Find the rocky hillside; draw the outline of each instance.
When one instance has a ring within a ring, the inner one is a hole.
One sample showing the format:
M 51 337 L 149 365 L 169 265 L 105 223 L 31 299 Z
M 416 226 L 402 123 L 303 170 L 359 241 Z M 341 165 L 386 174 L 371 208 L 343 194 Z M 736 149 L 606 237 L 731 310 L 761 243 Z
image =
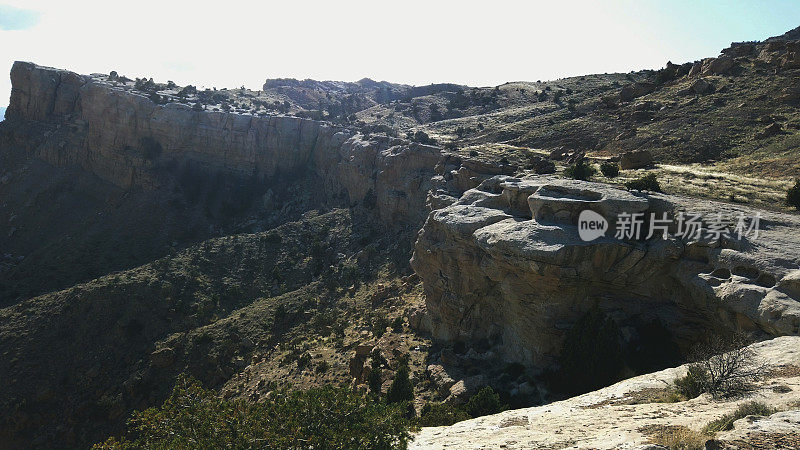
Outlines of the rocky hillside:
M 736 43 L 714 58 L 629 74 L 601 74 L 544 82 L 517 82 L 484 89 L 448 84 L 415 87 L 365 79 L 354 83 L 287 79 L 267 80 L 262 90 L 194 88 L 113 73 L 84 75 L 25 62 L 14 63 L 8 118 L 0 124 L 0 443 L 12 448 L 86 447 L 121 431 L 130 412 L 162 403 L 180 373 L 189 373 L 224 397 L 260 401 L 278 387 L 304 388 L 329 383 L 385 392 L 400 361 L 409 360 L 417 415 L 428 402 L 460 405 L 486 385 L 508 406 L 537 408 L 421 432 L 414 445 L 609 446 L 646 441 L 651 427 L 686 426 L 735 406 L 702 398 L 673 405 L 618 406 L 631 392 L 649 389 L 682 373 L 682 368 L 631 378 L 684 363 L 696 343 L 711 335 L 746 334 L 771 359 L 786 367 L 798 365 L 793 350 L 800 327 L 800 218 L 782 202 L 800 168 L 797 164 L 799 47 L 795 30 L 762 43 Z M 619 162 L 619 176 L 604 171 L 590 182 L 563 178 L 562 169 L 579 162 Z M 650 236 L 616 235 L 622 214 L 640 214 L 644 231 L 666 217 L 672 222 Z M 607 224 L 605 236 L 583 240 L 578 219 L 587 211 Z M 766 394 L 770 403 L 791 409 L 796 385 L 793 375 L 779 381 L 788 388 Z M 695 224 L 718 234 L 681 233 L 676 221 L 683 214 L 704 216 Z M 651 417 L 644 432 L 617 417 L 627 409 Z M 666 193 L 656 193 L 625 182 L 652 175 Z M 607 418 L 594 434 L 574 431 L 601 417 Z M 631 379 L 584 397 L 550 403 L 626 379 Z M 605 426 L 624 429 L 618 437 L 600 439 Z M 585 343 L 603 343 L 601 351 L 586 359 Z M 735 231 L 758 217 L 761 228 Z M 795 420 L 792 412 L 771 421 Z

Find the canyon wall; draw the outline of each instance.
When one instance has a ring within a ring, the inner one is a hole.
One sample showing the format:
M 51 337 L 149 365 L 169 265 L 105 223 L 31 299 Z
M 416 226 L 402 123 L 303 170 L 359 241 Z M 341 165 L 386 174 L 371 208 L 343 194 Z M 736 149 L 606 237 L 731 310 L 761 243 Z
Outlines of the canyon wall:
M 337 127 L 325 122 L 287 116 L 259 116 L 209 111 L 195 111 L 188 105 L 176 103 L 156 104 L 145 95 L 121 88 L 96 76 L 79 75 L 68 71 L 43 67 L 28 62 L 16 62 L 11 70 L 12 93 L 7 115 L 18 141 L 25 142 L 34 156 L 58 167 L 77 166 L 123 188 L 157 189 L 160 185 L 155 167 L 171 161 L 179 163 L 191 162 L 212 171 L 222 171 L 246 177 L 258 176 L 264 179 L 311 169 L 320 178 L 320 195 L 333 198 L 344 194 L 351 204 L 364 201 L 367 196 L 373 196 L 381 218 L 388 222 L 421 223 L 426 214 L 425 201 L 433 168 L 440 157 L 439 148 L 391 138 L 366 136 L 355 131 Z

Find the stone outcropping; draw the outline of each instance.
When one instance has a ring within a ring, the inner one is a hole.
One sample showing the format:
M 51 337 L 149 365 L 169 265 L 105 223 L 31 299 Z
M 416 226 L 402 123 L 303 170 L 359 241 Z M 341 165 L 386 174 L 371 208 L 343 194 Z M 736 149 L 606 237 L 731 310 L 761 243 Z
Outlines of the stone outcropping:
M 676 237 L 674 220 L 667 240 L 659 233 L 649 240 L 646 222 L 640 240 L 615 238 L 619 213 L 638 213 L 675 218 L 679 211 L 703 215 L 706 221 L 718 214 L 733 218 L 740 212 L 752 218 L 757 212 L 729 205 L 660 195 L 635 194 L 603 184 L 543 177 L 524 179 L 496 176 L 465 192 L 454 204 L 432 211 L 419 235 L 411 264 L 424 282 L 429 320 L 427 324 L 434 337 L 448 341 L 475 342 L 488 339 L 506 359 L 537 368 L 554 365 L 566 332 L 582 314 L 596 304 L 624 327 L 622 333 L 636 340 L 636 325 L 658 321 L 671 331 L 675 344 L 685 349 L 710 330 L 733 329 L 774 336 L 800 333 L 800 270 L 799 218 L 793 215 L 762 212 L 759 238 L 685 239 Z M 587 243 L 579 237 L 577 222 L 582 210 L 592 210 L 610 222 L 605 236 Z
M 512 410 L 457 423 L 451 426 L 422 428 L 408 447 L 415 449 L 440 449 L 445 448 L 474 449 L 498 448 L 519 449 L 560 448 L 581 449 L 653 449 L 652 443 L 653 433 L 669 427 L 683 427 L 699 433 L 706 424 L 734 411 L 742 404 L 751 401 L 758 401 L 777 409 L 795 408 L 795 411 L 780 412 L 767 418 L 750 416 L 735 422 L 733 431 L 718 433 L 705 448 L 796 448 L 800 425 L 796 405 L 800 398 L 800 378 L 796 370 L 800 362 L 800 337 L 787 336 L 756 344 L 751 346 L 759 361 L 781 370 L 761 381 L 757 390 L 747 397 L 716 400 L 705 394 L 690 400 L 673 403 L 660 403 L 645 399 L 648 392 L 658 392 L 686 373 L 687 367 L 682 366 L 632 378 L 594 392 L 541 406 Z M 784 446 L 768 446 L 769 442 Z
M 640 150 L 638 151 L 632 151 L 624 153 L 620 156 L 619 164 L 621 169 L 635 169 L 644 168 L 653 165 L 653 158 L 651 153 L 646 150 Z
M 58 167 L 76 166 L 125 189 L 135 188 L 154 189 L 159 187 L 160 179 L 156 169 L 170 163 L 185 164 L 189 162 L 210 172 L 221 171 L 245 177 L 267 178 L 311 169 L 320 180 L 320 195 L 333 199 L 344 196 L 352 204 L 365 201 L 374 202 L 381 218 L 388 222 L 421 223 L 426 214 L 425 201 L 434 167 L 441 156 L 440 148 L 379 136 L 365 136 L 353 130 L 337 127 L 325 122 L 287 116 L 264 116 L 193 110 L 190 106 L 178 103 L 156 104 L 145 95 L 119 88 L 99 77 L 82 75 L 25 62 L 16 62 L 11 70 L 12 93 L 7 115 L 16 140 L 25 144 L 34 156 Z

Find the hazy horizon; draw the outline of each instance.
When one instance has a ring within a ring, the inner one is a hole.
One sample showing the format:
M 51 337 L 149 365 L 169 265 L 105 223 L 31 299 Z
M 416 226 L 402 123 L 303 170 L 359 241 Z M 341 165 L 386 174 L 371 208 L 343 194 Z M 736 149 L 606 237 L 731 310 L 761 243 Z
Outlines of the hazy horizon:
M 800 5 L 786 1 L 725 3 L 717 0 L 698 5 L 690 1 L 536 2 L 519 5 L 504 1 L 491 2 L 491 8 L 468 2 L 404 2 L 398 5 L 358 1 L 263 5 L 237 1 L 226 2 L 226 8 L 207 9 L 188 2 L 138 2 L 134 8 L 116 11 L 99 1 L 61 3 L 50 0 L 11 1 L 0 3 L 0 72 L 0 106 L 7 106 L 10 93 L 8 73 L 14 60 L 23 60 L 82 73 L 107 73 L 113 70 L 132 78 L 145 76 L 186 85 L 260 88 L 266 78 L 285 78 L 354 81 L 364 78 L 416 85 L 447 82 L 477 86 L 492 86 L 513 81 L 551 80 L 570 76 L 661 68 L 668 61 L 680 63 L 713 56 L 734 41 L 759 40 L 781 34 L 799 25 Z

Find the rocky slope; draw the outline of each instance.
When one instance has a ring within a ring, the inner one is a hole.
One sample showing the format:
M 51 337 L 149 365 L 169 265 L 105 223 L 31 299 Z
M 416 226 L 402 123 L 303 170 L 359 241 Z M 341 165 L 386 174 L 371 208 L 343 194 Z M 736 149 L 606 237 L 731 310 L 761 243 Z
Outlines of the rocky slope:
M 419 372 L 429 343 L 410 332 L 401 319 L 405 308 L 419 299 L 414 283 L 402 281 L 391 254 L 402 252 L 401 233 L 375 233 L 369 217 L 359 217 L 346 210 L 339 209 L 320 215 L 309 213 L 299 221 L 286 223 L 270 231 L 211 239 L 134 269 L 114 273 L 59 291 L 52 292 L 0 309 L 0 380 L 0 448 L 50 447 L 87 447 L 120 430 L 131 411 L 162 403 L 179 373 L 189 373 L 207 386 L 225 391 L 225 395 L 257 399 L 278 386 L 304 388 L 325 383 L 346 384 L 352 382 L 349 359 L 354 348 L 370 343 L 387 358 L 386 379 L 399 354 L 409 354 L 414 368 Z M 399 317 L 400 324 L 384 330 Z M 381 337 L 372 331 L 384 327 Z

